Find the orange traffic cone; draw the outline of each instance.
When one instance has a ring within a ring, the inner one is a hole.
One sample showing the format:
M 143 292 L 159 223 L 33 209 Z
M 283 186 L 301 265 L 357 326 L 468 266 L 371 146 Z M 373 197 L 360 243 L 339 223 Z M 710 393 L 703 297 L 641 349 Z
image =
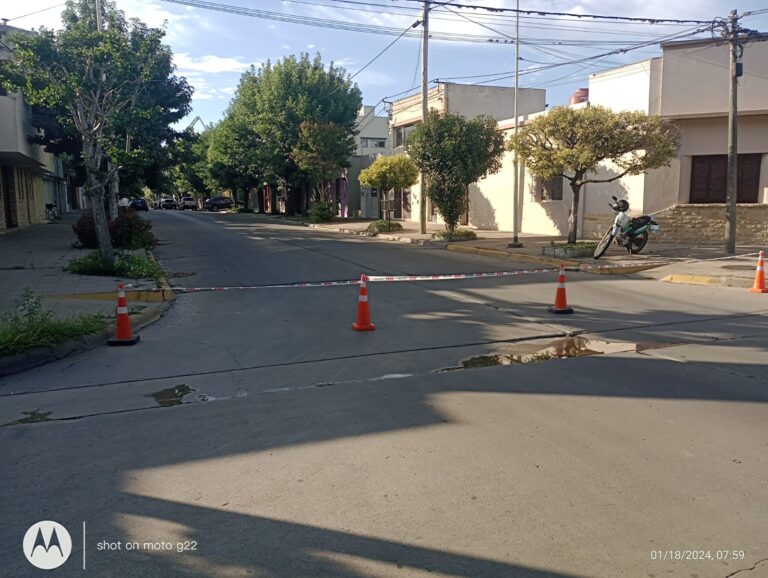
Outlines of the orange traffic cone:
M 355 331 L 371 331 L 375 330 L 375 326 L 371 323 L 368 299 L 367 284 L 367 276 L 363 273 L 360 280 L 360 288 L 357 312 L 357 320 L 352 326 Z
M 125 292 L 125 284 L 119 281 L 118 286 L 118 300 L 116 320 L 116 326 L 115 337 L 108 340 L 108 345 L 113 346 L 124 346 L 135 345 L 140 339 L 139 335 L 133 335 L 132 333 Z
M 755 276 L 753 287 L 749 291 L 759 293 L 764 293 L 768 292 L 768 290 L 766 287 L 765 275 L 764 256 L 764 251 L 760 251 Z
M 568 306 L 566 298 L 565 280 L 564 265 L 560 265 L 559 275 L 554 306 L 547 308 L 551 313 L 560 314 L 570 314 L 574 312 L 572 308 Z

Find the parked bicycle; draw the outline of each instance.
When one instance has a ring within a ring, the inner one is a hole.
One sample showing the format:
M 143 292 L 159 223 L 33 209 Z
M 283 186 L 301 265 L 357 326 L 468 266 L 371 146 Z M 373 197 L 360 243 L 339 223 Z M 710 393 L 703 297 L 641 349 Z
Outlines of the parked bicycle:
M 56 205 L 51 203 L 46 203 L 46 217 L 48 222 L 51 223 L 60 222 L 62 217 L 61 212 Z

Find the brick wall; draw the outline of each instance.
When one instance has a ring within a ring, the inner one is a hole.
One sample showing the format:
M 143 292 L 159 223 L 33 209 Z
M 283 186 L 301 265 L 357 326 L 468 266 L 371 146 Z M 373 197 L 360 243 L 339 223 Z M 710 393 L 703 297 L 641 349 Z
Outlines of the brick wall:
M 726 229 L 725 204 L 690 204 L 686 205 L 676 205 L 656 215 L 656 219 L 662 227 L 662 231 L 657 237 L 659 241 L 694 245 L 699 244 L 716 244 L 724 241 Z M 736 212 L 737 220 L 737 243 L 748 245 L 768 244 L 768 204 L 738 204 Z
M 725 237 L 725 204 L 681 204 L 672 207 L 655 215 L 656 220 L 661 226 L 661 232 L 652 237 L 660 242 L 676 243 L 690 245 L 706 245 L 722 243 Z M 747 245 L 768 245 L 768 204 L 737 204 L 737 243 Z M 580 236 L 585 239 L 600 238 L 611 224 L 614 217 L 604 214 L 585 214 Z

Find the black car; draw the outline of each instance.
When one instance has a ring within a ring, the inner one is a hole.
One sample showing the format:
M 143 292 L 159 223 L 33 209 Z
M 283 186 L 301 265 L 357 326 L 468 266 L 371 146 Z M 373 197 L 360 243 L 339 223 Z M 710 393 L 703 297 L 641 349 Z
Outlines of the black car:
M 221 209 L 233 209 L 233 200 L 227 197 L 220 196 L 211 198 L 205 200 L 204 205 L 205 209 L 212 211 L 217 211 Z
M 144 198 L 136 198 L 136 199 L 131 200 L 129 207 L 133 209 L 139 211 L 149 211 L 149 206 Z

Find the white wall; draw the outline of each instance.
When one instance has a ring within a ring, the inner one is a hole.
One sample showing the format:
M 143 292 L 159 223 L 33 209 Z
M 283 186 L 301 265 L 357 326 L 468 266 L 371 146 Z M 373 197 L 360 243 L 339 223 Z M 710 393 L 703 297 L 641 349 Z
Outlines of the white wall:
M 604 106 L 617 111 L 622 110 L 638 110 L 647 114 L 651 112 L 651 101 L 653 92 L 658 93 L 656 85 L 659 76 L 657 72 L 660 68 L 660 59 L 652 59 L 599 73 L 591 75 L 589 82 L 589 104 Z

